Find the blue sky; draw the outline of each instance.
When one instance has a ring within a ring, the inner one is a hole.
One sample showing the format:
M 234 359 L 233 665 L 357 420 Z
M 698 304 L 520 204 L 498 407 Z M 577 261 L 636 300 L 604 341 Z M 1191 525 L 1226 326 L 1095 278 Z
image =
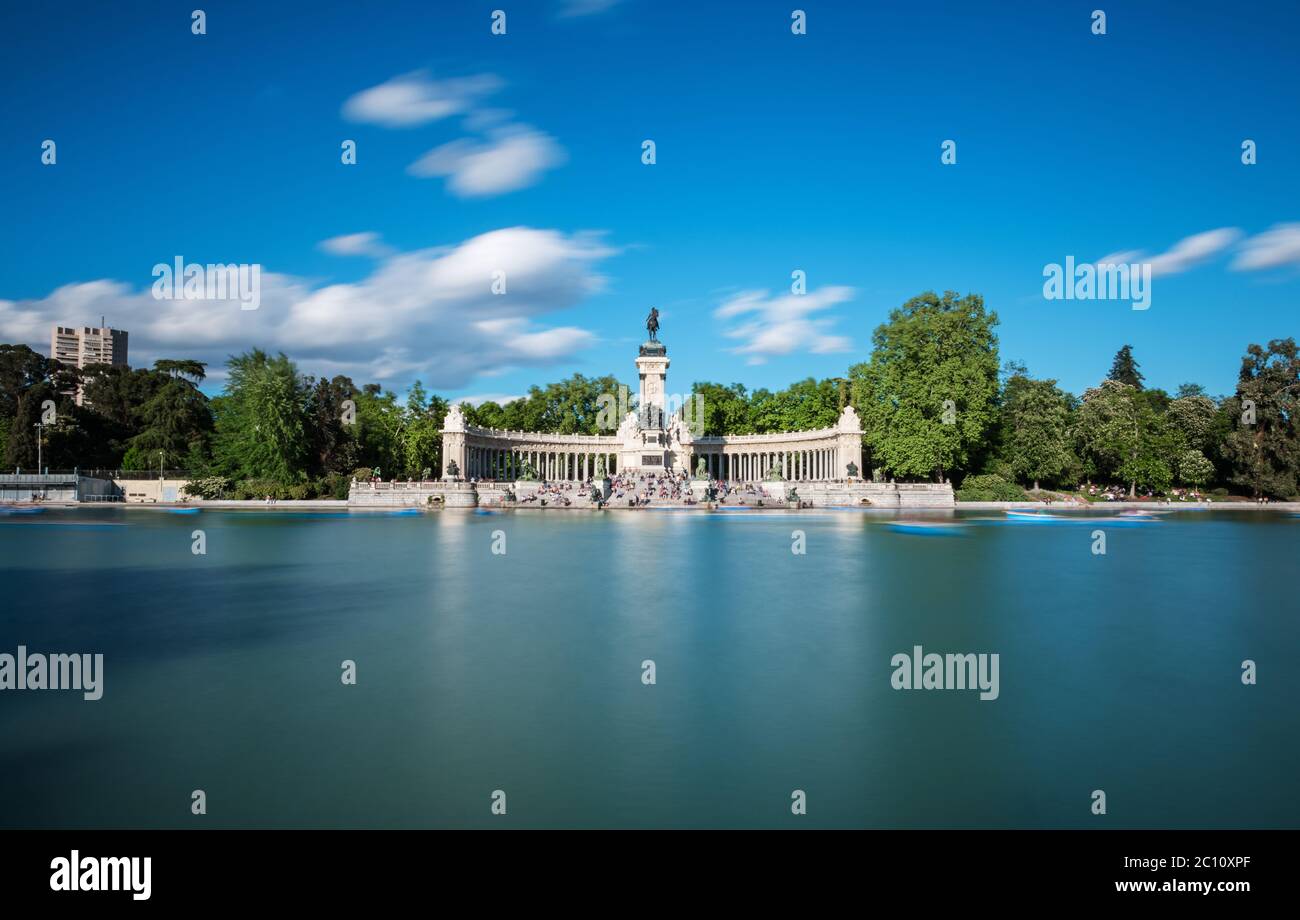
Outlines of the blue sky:
M 191 34 L 191 3 L 76 4 L 0 11 L 5 111 L 1 125 L 0 338 L 48 349 L 48 324 L 108 322 L 130 331 L 133 365 L 162 356 L 212 360 L 252 346 L 286 350 L 310 374 L 342 373 L 401 389 L 417 376 L 447 396 L 509 395 L 577 371 L 628 377 L 647 310 L 658 306 L 671 359 L 670 391 L 701 378 L 776 388 L 806 376 L 835 376 L 869 354 L 871 331 L 906 299 L 926 289 L 981 292 L 1000 317 L 1001 353 L 1079 393 L 1102 377 L 1119 345 L 1131 343 L 1150 383 L 1172 389 L 1185 380 L 1230 393 L 1245 345 L 1300 333 L 1300 130 L 1298 114 L 1300 8 L 1294 2 L 805 3 L 807 35 L 790 33 L 792 2 L 677 3 L 646 0 L 550 0 L 420 3 L 206 3 L 207 35 Z M 1148 311 L 1124 301 L 1045 301 L 1044 265 L 1120 253 L 1158 266 Z M 191 263 L 257 263 L 265 274 L 259 310 L 228 302 L 159 301 L 150 296 L 153 266 L 180 257 Z M 805 299 L 788 297 L 792 270 L 807 272 Z M 1090 12 L 1106 10 L 1107 35 L 1092 35 Z M 491 271 L 505 270 L 507 294 L 490 294 Z M 941 142 L 957 142 L 957 164 L 940 164 Z M 1258 164 L 1241 164 L 1241 142 L 1256 141 Z M 340 163 L 341 142 L 356 141 L 357 165 Z M 57 142 L 57 165 L 41 164 L 43 140 Z M 491 34 L 493 9 L 506 11 L 506 35 Z M 656 164 L 641 163 L 643 140 L 656 142 Z

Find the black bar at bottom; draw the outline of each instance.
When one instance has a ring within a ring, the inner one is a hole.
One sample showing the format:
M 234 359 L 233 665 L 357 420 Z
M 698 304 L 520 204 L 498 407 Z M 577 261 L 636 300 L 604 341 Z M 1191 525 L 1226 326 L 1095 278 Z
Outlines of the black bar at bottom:
M 684 906 L 672 895 L 741 904 L 849 895 L 864 905 L 894 902 L 924 904 L 1071 904 L 1100 901 L 1187 906 L 1193 902 L 1229 909 L 1247 899 L 1284 897 L 1296 834 L 1291 831 L 815 831 L 804 832 L 654 831 L 100 831 L 0 831 L 0 895 L 7 905 L 33 901 L 82 907 L 156 905 L 205 908 L 278 904 L 336 909 L 347 905 L 372 906 L 465 893 L 493 905 L 517 900 L 533 907 L 586 901 L 632 911 Z M 103 858 L 149 857 L 147 899 L 142 861 L 105 863 Z M 74 892 L 70 876 L 74 850 L 80 871 Z M 97 881 L 120 890 L 79 890 Z

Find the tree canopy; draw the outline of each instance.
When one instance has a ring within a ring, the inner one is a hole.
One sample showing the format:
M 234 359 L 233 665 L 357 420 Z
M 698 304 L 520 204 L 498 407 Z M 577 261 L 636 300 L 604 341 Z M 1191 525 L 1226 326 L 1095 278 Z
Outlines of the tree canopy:
M 985 441 L 995 421 L 998 393 L 998 341 L 994 331 L 998 321 L 995 313 L 985 311 L 983 298 L 975 293 L 960 297 L 950 290 L 940 297 L 931 291 L 914 298 L 898 309 L 873 334 L 873 351 L 869 361 L 851 366 L 852 400 L 861 418 L 872 462 L 894 476 L 945 478 L 952 470 L 964 467 Z

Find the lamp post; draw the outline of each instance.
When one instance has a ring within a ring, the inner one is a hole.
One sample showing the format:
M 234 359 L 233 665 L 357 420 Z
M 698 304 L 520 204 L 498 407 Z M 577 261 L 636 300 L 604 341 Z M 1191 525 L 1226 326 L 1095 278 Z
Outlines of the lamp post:
M 163 479 L 164 451 L 159 450 L 160 460 L 160 483 Z
M 38 462 L 37 474 L 40 475 L 42 470 L 42 433 L 43 427 L 42 423 L 35 423 L 34 426 L 37 430 Z

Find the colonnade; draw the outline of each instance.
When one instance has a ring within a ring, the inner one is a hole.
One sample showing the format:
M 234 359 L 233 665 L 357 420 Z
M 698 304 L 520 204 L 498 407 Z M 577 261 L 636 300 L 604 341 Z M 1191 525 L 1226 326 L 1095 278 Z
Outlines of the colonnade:
M 617 471 L 617 452 L 534 449 L 485 447 L 471 445 L 466 448 L 466 469 L 462 474 L 469 478 L 505 481 L 522 479 L 527 464 L 531 465 L 539 479 L 581 481 L 596 478 L 599 457 L 605 457 L 605 473 L 613 476 Z
M 694 474 L 699 457 L 704 457 L 707 471 L 712 478 L 737 482 L 760 481 L 775 467 L 789 481 L 822 481 L 846 478 L 846 468 L 841 468 L 836 447 L 769 450 L 758 450 L 741 447 L 724 447 L 714 450 L 697 443 L 686 467 Z M 604 456 L 606 475 L 618 474 L 618 451 L 558 450 L 471 446 L 466 447 L 466 468 L 462 473 L 468 478 L 507 481 L 523 478 L 526 465 L 531 465 L 539 480 L 584 481 L 596 478 L 599 457 Z
M 778 467 L 785 479 L 795 481 L 821 481 L 845 478 L 847 466 L 841 468 L 836 447 L 761 450 L 742 447 L 725 447 L 715 450 L 696 444 L 694 457 L 689 464 L 693 474 L 699 457 L 703 457 L 710 476 L 721 480 L 744 482 L 762 480 L 770 470 Z

